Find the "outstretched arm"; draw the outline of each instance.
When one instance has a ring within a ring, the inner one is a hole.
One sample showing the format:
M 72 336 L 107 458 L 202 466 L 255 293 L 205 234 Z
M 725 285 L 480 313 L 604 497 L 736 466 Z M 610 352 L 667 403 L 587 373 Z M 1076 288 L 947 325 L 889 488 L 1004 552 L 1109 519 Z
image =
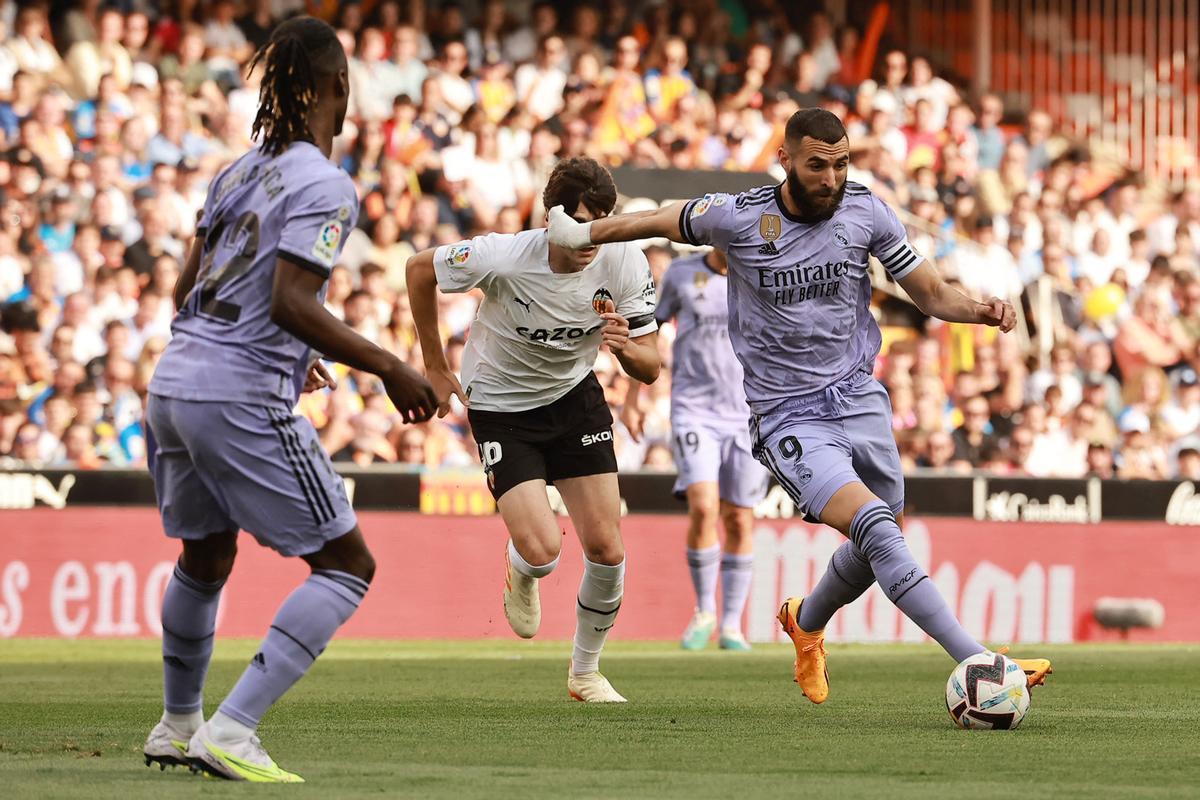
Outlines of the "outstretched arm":
M 615 215 L 585 223 L 579 223 L 566 214 L 562 206 L 556 206 L 549 211 L 549 235 L 551 243 L 572 249 L 580 249 L 599 244 L 663 237 L 675 242 L 687 243 L 680 229 L 680 219 L 686 203 L 680 202 L 665 206 L 657 210 Z
M 411 305 L 413 319 L 419 338 L 426 371 L 435 393 L 438 405 L 438 416 L 443 417 L 450 411 L 450 396 L 457 396 L 463 404 L 467 406 L 468 401 L 459 381 L 451 369 L 446 358 L 440 332 L 437 295 L 437 280 L 433 260 L 435 249 L 427 249 L 409 258 L 406 268 L 406 282 Z
M 983 303 L 975 301 L 947 283 L 929 261 L 925 260 L 914 270 L 901 278 L 899 282 L 920 310 L 925 314 L 950 322 L 960 322 L 989 325 L 1000 328 L 1001 332 L 1010 332 L 1016 323 L 1015 311 L 1011 303 L 994 297 Z
M 317 296 L 327 278 L 284 257 L 277 258 L 269 316 L 273 322 L 328 358 L 376 375 L 383 380 L 387 392 L 406 423 L 423 422 L 431 417 L 437 406 L 429 383 L 395 356 L 364 338 L 327 311 Z

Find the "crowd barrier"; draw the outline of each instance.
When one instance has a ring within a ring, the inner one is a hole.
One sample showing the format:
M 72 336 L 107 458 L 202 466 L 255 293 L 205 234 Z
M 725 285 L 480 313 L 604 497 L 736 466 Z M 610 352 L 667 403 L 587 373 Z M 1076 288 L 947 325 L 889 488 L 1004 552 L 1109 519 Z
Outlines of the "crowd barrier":
M 1156 521 L 1119 520 L 1021 524 L 961 517 L 911 516 L 905 528 L 910 545 L 969 630 L 990 643 L 1097 641 L 1125 636 L 1135 641 L 1200 641 L 1200 537 L 1193 528 Z M 153 507 L 74 506 L 67 495 L 66 506 L 0 511 L 0 637 L 152 637 L 160 635 L 159 607 L 179 546 L 163 536 Z M 341 634 L 353 637 L 467 639 L 511 637 L 501 607 L 505 531 L 497 515 L 451 516 L 404 511 L 363 511 L 359 518 L 379 566 L 371 593 Z M 626 597 L 614 635 L 620 639 L 673 640 L 690 618 L 693 599 L 683 551 L 685 515 L 632 513 L 621 523 L 628 554 Z M 809 591 L 842 538 L 833 530 L 794 518 L 759 518 L 754 532 L 756 559 L 745 629 L 753 642 L 779 640 L 774 614 L 786 596 Z M 281 600 L 307 573 L 302 561 L 277 557 L 243 533 L 237 565 L 223 595 L 218 635 L 260 637 Z M 836 616 L 828 631 L 830 641 L 923 641 L 922 635 L 875 589 Z M 581 558 L 574 536 L 567 534 L 560 568 L 541 582 L 544 614 L 541 638 L 564 639 L 571 637 Z M 1122 632 L 1099 627 L 1092 614 L 1101 598 L 1147 598 L 1162 606 L 1162 626 Z
M 929 473 L 905 476 L 907 512 L 922 516 L 968 517 L 980 521 L 1045 523 L 1054 525 L 1122 520 L 1160 521 L 1173 525 L 1200 526 L 1200 498 L 1195 485 L 1187 481 L 1132 481 L 1089 479 L 1046 479 Z M 480 469 L 425 472 L 394 466 L 361 468 L 336 465 L 357 510 L 419 511 L 426 513 L 478 515 L 492 513 L 495 509 Z M 152 480 L 145 470 L 112 468 L 99 470 L 0 470 L 0 511 L 40 508 L 64 509 L 85 506 L 154 506 L 155 498 Z M 684 504 L 672 495 L 673 473 L 624 473 L 620 476 L 623 510 L 628 513 L 677 514 L 685 510 Z M 790 519 L 798 515 L 784 489 L 774 484 L 755 514 L 762 519 Z

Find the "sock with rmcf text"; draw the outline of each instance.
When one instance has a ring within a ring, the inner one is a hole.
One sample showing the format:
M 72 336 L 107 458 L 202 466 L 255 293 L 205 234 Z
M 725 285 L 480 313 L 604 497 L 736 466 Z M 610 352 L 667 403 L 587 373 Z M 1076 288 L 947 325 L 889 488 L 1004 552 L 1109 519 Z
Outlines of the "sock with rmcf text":
M 932 581 L 914 558 L 889 507 L 879 499 L 859 508 L 850 526 L 850 539 L 865 555 L 885 596 L 924 631 L 939 643 L 956 662 L 987 650 L 963 629 Z

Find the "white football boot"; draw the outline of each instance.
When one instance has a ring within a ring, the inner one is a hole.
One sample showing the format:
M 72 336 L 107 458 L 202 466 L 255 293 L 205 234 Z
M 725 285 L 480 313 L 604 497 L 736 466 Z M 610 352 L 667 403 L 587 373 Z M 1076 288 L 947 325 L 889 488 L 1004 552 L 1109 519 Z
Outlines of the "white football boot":
M 513 568 L 506 547 L 505 556 L 506 571 L 503 604 L 506 618 L 512 629 L 519 637 L 529 639 L 536 635 L 540 627 L 541 613 L 538 586 L 538 579 L 522 574 Z
M 165 718 L 159 721 L 149 734 L 144 744 L 143 751 L 146 767 L 157 763 L 162 771 L 168 766 L 188 766 L 189 762 L 186 755 L 189 741 L 195 732 L 194 728 L 168 722 Z
M 219 778 L 236 781 L 283 783 L 304 783 L 303 778 L 278 767 L 265 750 L 258 736 L 253 734 L 236 741 L 215 740 L 210 721 L 202 725 L 191 738 L 187 751 L 188 760 L 194 771 L 203 773 Z
M 573 673 L 573 668 L 569 666 L 567 686 L 570 697 L 578 701 L 592 703 L 624 703 L 628 701 L 614 689 L 609 681 L 598 671 L 577 675 Z

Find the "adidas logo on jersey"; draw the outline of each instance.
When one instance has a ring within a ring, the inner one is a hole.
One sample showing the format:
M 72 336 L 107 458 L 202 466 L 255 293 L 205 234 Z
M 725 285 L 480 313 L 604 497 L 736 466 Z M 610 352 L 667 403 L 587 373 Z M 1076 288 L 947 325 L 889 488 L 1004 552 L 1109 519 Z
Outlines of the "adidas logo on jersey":
M 765 255 L 776 256 L 780 254 L 773 241 L 768 241 L 757 250 L 758 254 Z

